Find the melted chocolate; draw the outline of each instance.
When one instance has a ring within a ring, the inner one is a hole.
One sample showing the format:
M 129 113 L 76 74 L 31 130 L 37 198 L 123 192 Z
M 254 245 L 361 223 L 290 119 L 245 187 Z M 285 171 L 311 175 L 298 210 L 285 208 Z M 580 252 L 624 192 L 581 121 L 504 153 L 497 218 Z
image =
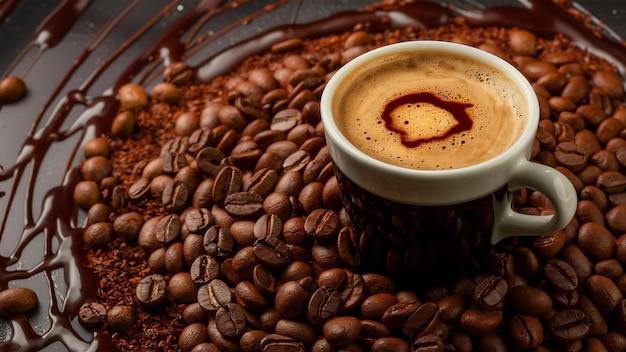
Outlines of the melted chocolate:
M 470 130 L 474 122 L 466 109 L 473 106 L 473 104 L 444 100 L 432 93 L 428 92 L 417 92 L 400 96 L 388 102 L 382 112 L 381 117 L 385 123 L 385 127 L 390 131 L 401 134 L 401 138 L 402 144 L 409 148 L 413 148 L 418 146 L 423 143 L 433 141 L 442 140 L 459 133 Z M 393 115 L 394 110 L 405 105 L 409 105 L 414 109 L 419 109 L 421 103 L 427 103 L 450 113 L 457 123 L 446 131 L 442 131 L 440 135 L 416 139 L 411 139 L 404 129 L 398 127 L 398 125 L 409 125 L 412 121 L 398 121 Z
M 236 20 L 215 34 L 203 26 L 220 13 L 233 14 L 241 3 L 216 0 L 202 0 L 179 14 L 180 7 L 189 6 L 176 0 L 164 5 L 155 13 L 140 13 L 143 26 L 122 38 L 111 37 L 125 20 L 132 21 L 142 3 L 134 0 L 108 19 L 90 38 L 86 46 L 70 53 L 71 66 L 61 73 L 43 99 L 31 96 L 27 103 L 0 107 L 0 122 L 11 125 L 14 130 L 2 141 L 3 147 L 10 144 L 3 157 L 16 155 L 13 161 L 0 166 L 0 290 L 15 286 L 35 287 L 41 305 L 34 317 L 18 316 L 11 320 L 0 320 L 0 336 L 11 336 L 10 340 L 0 340 L 2 350 L 35 351 L 61 345 L 70 350 L 115 350 L 109 336 L 88 332 L 76 322 L 77 310 L 83 302 L 96 297 L 98 280 L 88 267 L 83 248 L 80 216 L 72 204 L 72 189 L 80 178 L 75 167 L 80 160 L 78 153 L 83 142 L 108 130 L 118 105 L 113 93 L 124 83 L 135 79 L 147 85 L 153 73 L 169 63 L 181 60 L 199 62 L 194 68 L 198 81 L 205 82 L 230 71 L 250 55 L 266 50 L 273 44 L 294 37 L 311 37 L 347 31 L 359 23 L 366 23 L 374 30 L 418 24 L 427 28 L 446 23 L 453 14 L 451 10 L 432 2 L 420 1 L 398 8 L 383 7 L 337 13 L 324 19 L 297 25 L 293 20 L 283 21 L 284 25 L 263 31 L 247 39 L 240 40 L 224 49 L 207 51 L 222 38 L 229 38 L 230 31 L 240 25 L 252 23 L 262 15 L 293 3 L 283 0 L 252 12 L 250 16 Z M 528 7 L 499 6 L 480 11 L 456 10 L 476 26 L 487 25 L 517 26 L 544 35 L 563 33 L 580 45 L 606 57 L 624 73 L 626 68 L 626 50 L 611 40 L 600 39 L 552 2 L 543 0 L 527 0 Z M 50 83 L 45 72 L 35 70 L 46 54 L 63 47 L 74 27 L 93 4 L 90 0 L 63 0 L 33 32 L 31 41 L 2 75 L 6 77 L 28 60 L 24 76 L 29 87 Z M 98 49 L 112 43 L 119 46 L 111 54 L 98 59 L 100 63 L 90 72 L 83 71 Z M 17 0 L 0 1 L 0 21 L 6 20 L 22 4 Z M 147 38 L 153 41 L 139 54 L 132 50 Z M 9 117 L 18 115 L 35 116 L 33 120 L 14 120 Z M 123 69 L 115 65 L 124 62 Z M 28 131 L 21 136 L 20 129 Z

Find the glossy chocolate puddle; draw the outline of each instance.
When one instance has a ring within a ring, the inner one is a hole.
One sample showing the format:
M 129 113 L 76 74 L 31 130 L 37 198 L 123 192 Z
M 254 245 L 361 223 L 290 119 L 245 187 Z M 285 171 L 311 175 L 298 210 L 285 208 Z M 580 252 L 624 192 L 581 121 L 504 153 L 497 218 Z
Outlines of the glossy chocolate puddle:
M 508 6 L 492 7 L 481 11 L 451 10 L 431 2 L 418 2 L 394 9 L 339 12 L 323 20 L 301 24 L 292 15 L 285 25 L 264 31 L 218 51 L 208 49 L 225 45 L 219 41 L 231 37 L 238 26 L 262 21 L 263 16 L 291 8 L 297 16 L 303 4 L 279 0 L 274 6 L 258 7 L 247 17 L 234 20 L 228 15 L 244 4 L 205 0 L 192 4 L 174 1 L 144 15 L 136 31 L 123 38 L 113 37 L 118 28 L 147 6 L 138 0 L 130 1 L 94 29 L 85 47 L 71 48 L 68 68 L 53 72 L 42 72 L 36 64 L 49 58 L 48 54 L 66 52 L 72 26 L 77 24 L 92 5 L 88 0 L 63 0 L 30 35 L 31 40 L 2 75 L 21 75 L 31 90 L 28 97 L 18 104 L 1 106 L 0 125 L 3 150 L 0 160 L 0 290 L 19 286 L 31 288 L 37 292 L 41 306 L 35 314 L 9 320 L 0 318 L 0 349 L 34 351 L 46 348 L 77 350 L 115 350 L 109 337 L 88 331 L 81 327 L 76 318 L 79 307 L 85 301 L 96 297 L 98 280 L 88 268 L 79 227 L 81 216 L 72 204 L 72 190 L 79 177 L 75 167 L 81 160 L 81 145 L 93 136 L 107 132 L 118 105 L 113 93 L 123 84 L 133 80 L 148 86 L 168 63 L 184 60 L 193 66 L 197 81 L 207 82 L 219 75 L 228 73 L 251 54 L 268 50 L 272 44 L 294 37 L 313 37 L 348 31 L 357 23 L 370 22 L 372 30 L 418 24 L 429 27 L 445 24 L 456 12 L 467 17 L 469 24 L 476 26 L 494 25 L 522 27 L 545 37 L 564 32 L 576 44 L 604 57 L 617 66 L 623 74 L 626 70 L 626 49 L 612 41 L 598 38 L 578 21 L 550 1 L 530 0 L 527 8 Z M 0 20 L 5 20 L 20 7 L 20 0 L 8 0 L 0 3 Z M 227 26 L 206 29 L 211 22 L 230 18 Z M 104 57 L 98 56 L 100 48 L 115 45 L 113 53 Z M 142 53 L 133 50 L 147 38 L 151 38 Z M 38 95 L 38 84 L 47 89 L 47 95 Z M 96 69 L 84 71 L 92 65 Z

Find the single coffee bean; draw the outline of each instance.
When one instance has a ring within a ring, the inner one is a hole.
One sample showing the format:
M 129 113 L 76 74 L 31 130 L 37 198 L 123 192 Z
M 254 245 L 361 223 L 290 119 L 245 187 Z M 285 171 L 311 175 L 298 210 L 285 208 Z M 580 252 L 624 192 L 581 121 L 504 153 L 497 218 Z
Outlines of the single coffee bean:
M 244 311 L 242 307 L 236 303 L 229 302 L 218 308 L 215 314 L 215 321 L 218 331 L 227 338 L 236 338 L 241 336 L 247 329 L 247 325 Z
M 171 243 L 178 239 L 180 234 L 181 228 L 181 221 L 179 216 L 175 214 L 170 214 L 161 218 L 157 224 L 156 229 L 155 235 L 157 240 L 161 243 L 166 245 Z
M 135 324 L 137 319 L 137 315 L 130 306 L 124 305 L 116 305 L 107 310 L 107 320 L 109 328 L 113 331 L 118 332 L 125 332 L 131 329 Z
M 0 291 L 0 317 L 10 317 L 18 314 L 31 312 L 37 308 L 39 302 L 36 293 L 31 289 L 20 287 L 13 287 Z
M 254 226 L 254 238 L 262 240 L 268 237 L 278 237 L 282 232 L 283 224 L 281 220 L 277 215 L 273 214 L 265 214 L 259 218 L 256 222 Z
M 214 279 L 199 288 L 198 293 L 198 302 L 203 308 L 211 313 L 215 313 L 217 309 L 228 303 L 232 302 L 233 297 L 229 286 L 223 281 L 219 279 Z
M 114 235 L 113 226 L 110 222 L 98 222 L 90 225 L 85 230 L 83 234 L 83 239 L 86 244 L 91 247 L 97 248 L 98 247 L 103 247 L 113 240 Z
M 267 237 L 261 240 L 256 240 L 253 246 L 253 251 L 259 262 L 271 268 L 278 268 L 287 265 L 291 260 L 290 248 L 280 239 L 277 237 Z
M 185 154 L 188 147 L 188 137 L 183 136 L 181 137 L 176 137 L 169 140 L 162 146 L 160 153 L 161 164 L 165 173 L 172 173 L 176 172 L 183 167 L 189 165 Z
M 426 334 L 428 335 L 421 336 L 415 339 L 411 345 L 411 350 L 415 352 L 443 352 L 445 347 L 443 340 L 438 336 L 434 334 Z
M 287 319 L 291 319 L 295 318 L 303 312 L 305 311 L 309 296 L 309 292 L 297 281 L 289 281 L 280 286 L 276 292 L 275 301 L 275 307 L 280 316 Z
M 565 244 L 566 240 L 566 235 L 564 231 L 559 231 L 553 233 L 540 236 L 535 239 L 532 246 L 534 253 L 536 253 L 539 258 L 543 259 L 547 259 L 552 257 L 558 253 Z
M 548 330 L 553 338 L 560 342 L 569 343 L 579 340 L 581 340 L 589 334 L 590 330 L 591 322 L 584 312 L 578 309 L 572 309 L 566 309 L 558 312 L 548 321 Z
M 317 329 L 311 324 L 305 321 L 298 320 L 284 319 L 280 319 L 276 324 L 275 333 L 289 337 L 302 342 L 307 346 L 311 346 L 315 341 L 318 337 L 319 333 Z
M 225 258 L 231 256 L 235 248 L 235 243 L 230 232 L 228 227 L 217 225 L 213 225 L 205 233 L 203 242 L 206 253 L 217 258 Z
M 619 289 L 612 280 L 604 276 L 598 275 L 591 275 L 585 283 L 585 289 L 588 296 L 593 302 L 600 312 L 605 313 L 605 314 L 613 311 L 623 300 L 623 295 Z
M 227 166 L 222 168 L 216 177 L 212 192 L 213 200 L 218 204 L 223 204 L 225 200 L 229 195 L 241 191 L 243 175 L 240 169 L 232 166 Z
M 346 345 L 354 341 L 359 336 L 361 327 L 360 322 L 357 318 L 350 316 L 342 316 L 340 317 L 336 317 L 329 320 L 323 325 L 323 335 L 330 345 L 335 346 L 339 346 Z
M 474 296 L 473 294 L 474 301 L 478 306 L 484 309 L 488 309 L 496 307 L 502 302 L 508 291 L 508 284 L 502 277 L 496 276 L 488 276 L 478 282 L 474 290 Z
M 143 305 L 150 308 L 159 306 L 165 302 L 167 298 L 167 284 L 163 276 L 157 274 L 153 274 L 143 278 L 137 285 L 136 292 L 136 296 L 139 302 Z
M 371 347 L 371 352 L 386 352 L 390 351 L 403 352 L 411 352 L 411 347 L 409 343 L 403 339 L 395 337 L 381 337 L 376 339 L 373 343 Z
M 359 266 L 361 262 L 361 258 L 358 243 L 358 239 L 356 234 L 351 227 L 343 227 L 339 232 L 337 239 L 337 248 L 340 258 L 344 265 L 350 268 L 355 268 Z
M 258 193 L 252 192 L 236 192 L 230 194 L 224 201 L 224 209 L 233 217 L 239 219 L 256 219 L 263 211 L 263 198 Z
M 577 288 L 578 284 L 578 278 L 574 270 L 567 262 L 553 258 L 544 265 L 543 271 L 550 285 L 556 290 L 568 292 Z
M 398 302 L 396 297 L 392 294 L 388 293 L 378 293 L 367 296 L 363 301 L 360 307 L 360 316 L 365 319 L 380 321 L 383 315 L 388 308 Z
M 252 176 L 247 191 L 257 193 L 263 197 L 267 197 L 271 193 L 272 193 L 278 181 L 278 175 L 275 170 L 271 169 L 264 168 L 256 172 Z
M 590 260 L 580 248 L 576 245 L 570 245 L 563 248 L 560 254 L 561 259 L 568 263 L 574 270 L 578 278 L 579 282 L 584 282 L 592 273 L 593 268 L 593 264 Z
M 270 304 L 253 282 L 245 280 L 238 282 L 235 288 L 235 297 L 238 304 L 247 311 L 251 313 L 261 313 L 269 308 Z
M 97 328 L 103 324 L 106 320 L 106 308 L 101 303 L 95 302 L 87 302 L 82 304 L 79 310 L 78 317 L 79 323 L 85 327 L 91 329 Z
M 303 352 L 307 350 L 303 342 L 301 342 L 287 336 L 271 333 L 262 338 L 260 342 L 260 348 L 262 352 L 282 351 L 289 352 Z
M 538 317 L 547 314 L 552 308 L 552 300 L 546 292 L 537 287 L 524 285 L 511 288 L 508 292 L 507 296 L 512 308 L 516 311 L 525 315 Z
M 468 308 L 461 316 L 459 322 L 460 326 L 466 333 L 474 335 L 479 334 L 485 334 L 495 330 L 502 323 L 503 317 L 503 312 L 500 310 L 482 310 L 475 308 Z
M 220 273 L 220 263 L 217 259 L 210 255 L 201 255 L 195 259 L 191 265 L 190 270 L 191 277 L 194 282 L 200 285 L 206 284 L 215 279 L 219 277 Z
M 427 302 L 417 308 L 413 314 L 408 319 L 405 323 L 402 329 L 403 334 L 411 338 L 418 338 L 430 333 L 438 322 L 440 313 L 439 309 L 436 303 L 431 302 Z
M 171 213 L 176 213 L 182 211 L 188 203 L 192 195 L 189 190 L 185 183 L 175 180 L 166 185 L 163 190 L 162 199 L 161 197 L 162 204 L 165 210 Z
M 275 297 L 277 290 L 279 286 L 278 282 L 275 276 L 261 264 L 257 264 L 253 269 L 252 278 L 254 283 L 261 292 L 265 296 L 271 299 Z
M 541 323 L 537 318 L 526 315 L 516 314 L 509 318 L 509 329 L 512 340 L 515 345 L 527 350 L 533 349 L 539 347 L 544 339 L 543 327 Z
M 577 238 L 580 249 L 592 260 L 598 261 L 612 258 L 615 254 L 616 248 L 615 238 L 607 228 L 600 224 L 592 222 L 589 222 L 581 225 L 578 231 L 578 236 Z
M 139 235 L 140 230 L 144 223 L 144 220 L 142 215 L 136 212 L 129 212 L 120 215 L 114 220 L 113 225 L 113 230 L 118 236 L 122 237 L 125 241 L 132 242 L 136 241 Z
M 335 288 L 331 286 L 321 286 L 312 294 L 307 307 L 307 318 L 316 324 L 323 324 L 324 322 L 338 314 L 343 304 L 340 292 Z
M 321 241 L 336 236 L 340 229 L 339 216 L 332 210 L 320 208 L 322 209 L 317 209 L 311 212 L 307 217 L 304 224 L 304 229 L 310 237 L 317 241 Z

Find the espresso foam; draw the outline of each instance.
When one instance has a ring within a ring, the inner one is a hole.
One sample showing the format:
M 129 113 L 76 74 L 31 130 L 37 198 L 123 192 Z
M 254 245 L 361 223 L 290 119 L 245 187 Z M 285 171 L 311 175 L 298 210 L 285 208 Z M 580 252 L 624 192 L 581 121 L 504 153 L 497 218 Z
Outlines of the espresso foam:
M 516 85 L 508 76 L 478 61 L 448 54 L 431 53 L 415 55 L 403 53 L 383 58 L 375 62 L 370 62 L 356 70 L 340 84 L 333 109 L 338 126 L 351 143 L 368 155 L 387 163 L 408 168 L 433 170 L 461 168 L 483 162 L 500 154 L 514 143 L 521 134 L 525 125 L 527 110 L 523 97 Z M 471 128 L 455 133 L 450 133 L 460 122 L 448 111 L 430 103 L 402 104 L 391 111 L 392 125 L 386 125 L 381 116 L 387 104 L 401 97 L 419 92 L 428 92 L 445 102 L 453 104 L 466 104 L 465 110 L 471 119 Z

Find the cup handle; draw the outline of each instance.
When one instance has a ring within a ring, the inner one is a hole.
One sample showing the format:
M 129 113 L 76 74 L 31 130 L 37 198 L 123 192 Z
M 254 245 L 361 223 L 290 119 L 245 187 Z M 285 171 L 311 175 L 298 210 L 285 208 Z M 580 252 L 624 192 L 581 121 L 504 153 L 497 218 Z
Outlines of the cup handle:
M 490 242 L 494 245 L 503 239 L 514 236 L 534 236 L 552 233 L 563 229 L 571 220 L 575 214 L 577 203 L 577 196 L 575 188 L 565 176 L 555 169 L 548 166 L 529 161 L 524 159 L 516 166 L 508 183 L 506 191 L 499 194 L 493 194 L 494 216 L 494 223 Z M 526 187 L 542 192 L 551 202 L 555 211 L 554 215 L 547 215 L 537 216 L 518 213 L 512 210 L 513 191 Z

